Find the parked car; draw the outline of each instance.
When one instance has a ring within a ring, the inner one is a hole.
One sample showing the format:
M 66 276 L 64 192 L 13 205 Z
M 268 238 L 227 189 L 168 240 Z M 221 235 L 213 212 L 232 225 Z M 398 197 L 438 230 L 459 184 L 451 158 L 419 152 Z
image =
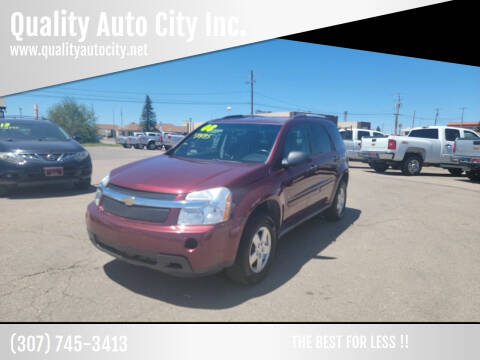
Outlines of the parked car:
M 398 136 L 392 135 L 382 138 L 366 138 L 362 139 L 361 148 L 361 156 L 368 161 L 375 170 L 381 173 L 386 171 L 390 165 L 392 168 L 401 170 L 404 175 L 416 175 L 420 173 L 423 166 L 435 166 L 447 169 L 452 175 L 457 176 L 462 175 L 463 169 L 452 157 L 453 153 L 453 146 L 456 138 L 466 136 L 464 135 L 478 137 L 476 133 L 470 130 L 460 128 L 441 126 L 426 126 L 412 129 L 407 136 Z
M 59 126 L 47 120 L 23 120 L 19 119 L 13 120 L 1 119 L 0 124 L 0 194 L 4 195 L 9 193 L 16 188 L 48 184 L 71 183 L 81 189 L 89 189 L 92 169 L 92 164 L 88 151 L 74 140 Z
M 162 146 L 157 144 L 163 144 L 163 137 L 161 132 L 145 132 L 144 134 L 138 137 L 138 141 L 141 148 L 146 148 L 150 150 L 154 150 Z
M 167 150 L 168 150 L 176 145 L 181 142 L 185 136 L 185 134 L 181 133 L 169 132 L 165 132 L 162 134 L 161 145 L 160 144 L 160 142 L 157 142 L 157 146 L 162 146 Z
M 361 139 L 364 137 L 385 137 L 386 135 L 378 131 L 366 129 L 340 129 L 339 131 L 345 145 L 347 152 L 347 156 L 349 160 L 360 161 L 364 159 L 360 155 L 360 151 Z
M 480 139 L 478 136 L 474 136 L 469 132 L 465 133 L 465 138 L 456 139 L 453 149 L 454 157 L 455 160 L 466 169 L 466 173 L 470 180 L 475 181 L 480 181 Z
M 348 165 L 344 143 L 334 123 L 310 116 L 283 117 L 237 116 L 212 121 L 198 128 L 174 148 L 161 155 L 132 163 L 115 169 L 103 179 L 96 194 L 95 201 L 88 205 L 86 221 L 90 238 L 96 247 L 124 261 L 176 275 L 205 275 L 225 269 L 228 276 L 235 281 L 247 284 L 257 283 L 265 276 L 271 266 L 277 244 L 277 239 L 308 219 L 322 213 L 330 220 L 340 220 L 344 214 L 347 195 Z

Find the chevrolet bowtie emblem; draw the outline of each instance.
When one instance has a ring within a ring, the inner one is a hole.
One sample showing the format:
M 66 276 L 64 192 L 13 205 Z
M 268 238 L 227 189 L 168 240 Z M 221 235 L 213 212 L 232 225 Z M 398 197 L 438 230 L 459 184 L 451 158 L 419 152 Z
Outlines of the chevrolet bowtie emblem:
M 135 203 L 135 197 L 131 196 L 133 197 L 127 197 L 122 200 L 123 201 L 125 205 L 130 206 L 134 205 Z

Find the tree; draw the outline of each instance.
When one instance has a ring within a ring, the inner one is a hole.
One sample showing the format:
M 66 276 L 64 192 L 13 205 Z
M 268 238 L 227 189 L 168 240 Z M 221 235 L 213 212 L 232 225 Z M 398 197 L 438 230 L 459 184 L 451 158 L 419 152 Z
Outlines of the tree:
M 375 128 L 377 129 L 375 130 L 380 132 L 381 130 L 380 126 L 378 126 Z
M 74 99 L 68 98 L 64 98 L 60 103 L 51 107 L 48 111 L 48 116 L 51 121 L 54 122 L 60 126 L 72 137 L 78 137 L 80 142 L 98 142 L 96 127 L 96 117 L 93 109 L 88 109 L 85 105 L 77 103 Z
M 156 115 L 154 111 L 152 106 L 152 102 L 149 96 L 147 94 L 145 101 L 145 103 L 143 107 L 140 120 L 140 124 L 142 128 L 142 131 L 155 131 L 156 129 L 157 122 L 156 121 Z

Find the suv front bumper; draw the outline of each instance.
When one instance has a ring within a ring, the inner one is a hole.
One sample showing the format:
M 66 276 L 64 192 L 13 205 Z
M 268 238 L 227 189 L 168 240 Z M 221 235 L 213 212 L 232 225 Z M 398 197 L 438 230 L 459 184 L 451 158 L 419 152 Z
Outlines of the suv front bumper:
M 197 276 L 215 273 L 233 264 L 240 236 L 240 231 L 231 231 L 228 222 L 215 225 L 181 226 L 160 224 L 129 219 L 114 215 L 102 210 L 92 202 L 87 208 L 86 219 L 87 227 L 90 239 L 97 248 L 119 259 L 129 263 L 146 267 L 177 276 Z M 196 240 L 197 245 L 194 249 L 186 248 L 186 241 Z

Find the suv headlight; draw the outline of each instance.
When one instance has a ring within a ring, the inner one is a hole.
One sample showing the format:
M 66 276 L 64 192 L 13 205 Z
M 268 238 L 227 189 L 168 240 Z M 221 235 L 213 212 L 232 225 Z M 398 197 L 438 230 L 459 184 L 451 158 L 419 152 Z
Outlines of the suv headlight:
M 110 173 L 108 173 L 100 182 L 100 186 L 97 187 L 97 190 L 95 196 L 95 203 L 98 207 L 100 204 L 103 193 L 102 190 L 102 187 L 104 187 L 108 186 L 109 181 L 110 177 Z
M 79 162 L 87 158 L 89 155 L 88 151 L 80 151 L 82 152 L 78 152 L 74 154 L 73 153 L 73 157 L 76 161 L 80 161 Z
M 19 154 L 12 152 L 0 152 L 0 160 L 2 160 L 18 165 L 23 165 L 26 163 L 26 159 L 24 157 Z
M 200 207 L 186 207 L 181 209 L 178 218 L 178 225 L 191 225 L 214 224 L 220 223 L 228 220 L 230 214 L 231 204 L 231 193 L 229 189 L 224 187 L 220 187 L 199 191 L 191 192 L 186 197 L 187 203 L 189 200 L 196 201 L 205 201 L 205 205 Z

